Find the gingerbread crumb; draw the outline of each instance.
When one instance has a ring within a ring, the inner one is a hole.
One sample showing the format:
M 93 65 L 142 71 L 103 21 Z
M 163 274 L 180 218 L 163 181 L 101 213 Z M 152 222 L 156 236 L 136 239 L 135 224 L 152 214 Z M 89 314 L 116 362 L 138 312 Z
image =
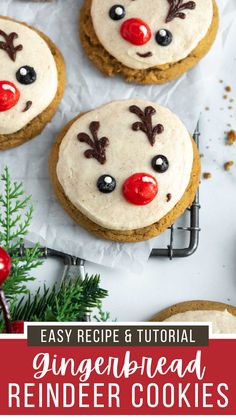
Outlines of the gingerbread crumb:
M 231 90 L 231 86 L 226 86 L 225 89 L 226 92 L 231 92 L 232 88 Z
M 224 170 L 226 171 L 230 171 L 231 167 L 235 164 L 234 163 L 233 161 L 229 161 L 225 163 L 224 166 Z
M 223 98 L 225 100 L 229 97 L 226 95 L 224 95 Z
M 210 172 L 207 172 L 203 173 L 203 177 L 206 181 L 207 180 L 212 178 L 212 174 Z
M 236 141 L 236 131 L 234 130 L 230 130 L 227 134 L 227 139 L 226 144 L 229 145 L 233 145 Z
M 205 110 L 208 111 L 211 109 L 207 106 L 206 108 L 205 106 Z

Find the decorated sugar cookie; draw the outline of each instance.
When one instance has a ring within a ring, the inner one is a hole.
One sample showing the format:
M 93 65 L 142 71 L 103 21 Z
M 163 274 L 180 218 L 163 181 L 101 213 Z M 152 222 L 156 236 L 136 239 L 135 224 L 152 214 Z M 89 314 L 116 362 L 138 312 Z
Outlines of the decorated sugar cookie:
M 195 145 L 188 132 L 177 116 L 167 109 L 150 102 L 139 99 L 111 102 L 110 103 L 80 116 L 69 124 L 59 136 L 53 148 L 50 159 L 50 170 L 53 186 L 61 204 L 76 222 L 91 232 L 106 239 L 131 242 L 146 240 L 159 234 L 173 223 L 193 201 L 199 181 L 200 169 L 199 156 Z
M 164 83 L 176 78 L 193 66 L 208 52 L 215 38 L 218 26 L 218 15 L 215 0 L 117 0 L 84 0 L 80 21 L 80 31 L 82 44 L 88 56 L 100 70 L 110 76 L 117 74 L 123 75 L 127 80 L 142 83 Z
M 222 303 L 202 300 L 204 301 L 189 301 L 172 306 L 156 315 L 153 317 L 152 321 L 159 322 L 175 323 L 178 322 L 188 322 L 192 324 L 201 322 L 205 322 L 212 323 L 212 327 L 213 333 L 220 334 L 236 334 L 236 307 Z
M 63 94 L 65 82 L 65 71 L 63 58 L 58 50 L 52 42 L 43 34 L 30 27 L 23 23 L 11 20 L 10 18 L 0 17 L 0 60 L 1 64 L 0 69 L 0 149 L 7 149 L 21 144 L 39 134 L 54 115 Z

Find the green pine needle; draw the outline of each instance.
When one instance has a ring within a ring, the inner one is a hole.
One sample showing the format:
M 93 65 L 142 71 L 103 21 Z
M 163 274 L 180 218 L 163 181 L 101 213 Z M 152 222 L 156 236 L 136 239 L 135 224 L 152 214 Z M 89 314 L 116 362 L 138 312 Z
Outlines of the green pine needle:
M 96 315 L 93 316 L 94 320 L 96 320 L 98 322 L 107 322 L 111 321 L 115 322 L 118 320 L 111 320 L 111 316 L 109 312 L 103 310 L 102 303 L 99 303 L 97 306 L 98 311 Z
M 12 182 L 8 168 L 5 168 L 3 173 L 0 177 L 0 193 L 2 191 L 0 198 L 0 244 L 11 256 L 12 266 L 10 275 L 4 284 L 3 288 L 8 301 L 9 301 L 12 320 L 48 322 L 52 321 L 59 322 L 68 322 L 83 321 L 87 315 L 91 314 L 94 308 L 98 308 L 100 315 L 104 320 L 110 318 L 102 313 L 101 302 L 107 295 L 107 291 L 100 288 L 100 276 L 95 276 L 87 277 L 83 281 L 79 278 L 68 280 L 63 283 L 58 290 L 55 285 L 51 290 L 45 286 L 43 290 L 38 290 L 34 296 L 31 296 L 27 287 L 27 282 L 36 280 L 31 274 L 31 270 L 40 266 L 43 262 L 42 256 L 38 244 L 31 249 L 25 249 L 24 253 L 21 257 L 18 251 L 25 239 L 32 220 L 33 212 L 33 208 L 30 204 L 31 196 L 25 197 L 23 184 L 18 182 Z M 0 331 L 4 328 L 1 313 L 0 314 Z
M 11 274 L 4 284 L 3 288 L 6 295 L 7 299 L 15 299 L 18 294 L 27 294 L 28 290 L 25 283 L 35 279 L 30 273 L 31 270 L 40 266 L 44 262 L 40 259 L 41 255 L 38 244 L 31 249 L 27 249 L 22 257 L 18 255 L 17 250 L 23 242 L 28 232 L 29 227 L 32 220 L 33 212 L 33 208 L 30 204 L 31 196 L 25 197 L 23 186 L 21 182 L 12 182 L 11 179 L 8 168 L 6 166 L 0 178 L 1 182 L 0 209 L 0 245 L 11 255 L 12 265 Z
M 107 291 L 99 287 L 100 280 L 99 276 L 87 276 L 83 282 L 80 277 L 75 280 L 64 281 L 59 290 L 57 290 L 55 285 L 51 290 L 45 286 L 42 293 L 40 289 L 39 289 L 34 297 L 28 296 L 27 299 L 23 298 L 17 303 L 13 302 L 11 306 L 12 321 L 19 320 L 35 322 L 35 321 L 42 322 L 72 322 L 83 321 L 87 315 L 91 314 L 94 307 L 101 306 L 101 302 L 107 295 Z

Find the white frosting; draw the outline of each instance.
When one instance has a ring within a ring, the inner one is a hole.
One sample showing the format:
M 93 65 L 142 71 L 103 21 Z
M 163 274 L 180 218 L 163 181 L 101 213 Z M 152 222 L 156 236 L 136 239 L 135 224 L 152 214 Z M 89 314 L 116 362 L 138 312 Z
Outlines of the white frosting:
M 130 230 L 148 226 L 158 221 L 170 211 L 182 197 L 189 183 L 193 161 L 193 149 L 191 140 L 188 132 L 177 116 L 167 109 L 152 103 L 139 99 L 113 102 L 90 112 L 82 116 L 72 125 L 61 143 L 57 168 L 57 176 L 69 200 L 84 214 L 96 223 L 106 228 L 118 230 Z M 132 205 L 126 201 L 122 193 L 122 187 L 126 179 L 136 173 L 143 173 L 154 176 L 157 180 L 159 188 L 157 196 L 149 205 L 143 206 Z M 110 143 L 106 150 L 107 160 L 103 166 L 97 160 L 84 158 L 84 151 L 90 148 L 87 144 L 78 141 L 77 136 L 80 132 L 85 132 L 91 135 L 89 131 L 89 124 L 93 121 L 100 121 L 99 138 L 104 136 L 109 138 Z M 130 105 L 138 105 L 143 111 L 146 106 L 153 106 L 157 111 L 153 118 L 153 125 L 161 123 L 164 127 L 164 132 L 156 137 L 155 146 L 151 146 L 146 135 L 142 132 L 133 132 L 132 123 L 139 121 L 138 117 L 129 111 Z M 96 186 L 98 178 L 103 175 L 110 175 L 116 179 L 117 187 L 111 194 L 102 194 Z M 151 160 L 158 154 L 164 155 L 168 158 L 170 166 L 165 173 L 159 174 L 152 169 Z M 167 202 L 167 193 L 172 195 L 171 201 Z
M 199 322 L 208 322 L 212 323 L 213 329 L 213 333 L 218 334 L 236 334 L 236 317 L 231 314 L 226 310 L 225 311 L 209 310 L 197 310 L 195 311 L 187 311 L 187 312 L 174 315 L 168 318 L 165 322 L 188 322 L 192 323 Z
M 185 58 L 190 54 L 205 36 L 211 24 L 213 17 L 213 5 L 212 0 L 195 0 L 197 7 L 193 10 L 183 10 L 186 15 L 186 19 L 176 18 L 169 23 L 165 23 L 169 8 L 169 4 L 167 0 L 121 0 L 117 1 L 113 0 L 92 0 L 91 13 L 94 28 L 99 40 L 106 50 L 120 62 L 129 67 L 135 69 L 146 69 L 155 66 L 176 62 Z M 136 46 L 124 40 L 120 34 L 120 28 L 123 22 L 131 18 L 140 18 L 150 26 L 152 33 L 152 38 L 148 43 L 142 46 Z M 167 29 L 173 34 L 173 40 L 171 44 L 165 47 L 158 45 L 155 39 L 156 32 L 162 29 Z M 125 7 L 126 15 L 123 19 L 116 21 L 112 20 L 109 16 L 109 9 L 117 3 Z M 153 56 L 145 58 L 138 57 L 137 53 L 146 53 L 151 51 Z
M 23 45 L 23 50 L 16 53 L 16 62 L 13 62 L 5 51 L 0 50 L 0 80 L 12 82 L 17 87 L 20 92 L 20 99 L 16 106 L 4 112 L 0 112 L 0 134 L 11 134 L 16 132 L 21 129 L 47 108 L 53 100 L 56 94 L 58 85 L 58 77 L 56 64 L 50 49 L 44 40 L 36 32 L 21 24 L 0 18 L 0 29 L 7 33 L 8 35 L 12 32 L 16 32 L 20 37 L 14 41 L 14 45 Z M 18 82 L 16 78 L 16 73 L 21 67 L 26 65 L 34 68 L 37 74 L 37 80 L 33 83 L 29 85 L 24 85 Z M 23 112 L 26 106 L 26 101 L 32 101 L 32 105 L 27 112 Z M 2 41 L 2 36 L 0 39 Z

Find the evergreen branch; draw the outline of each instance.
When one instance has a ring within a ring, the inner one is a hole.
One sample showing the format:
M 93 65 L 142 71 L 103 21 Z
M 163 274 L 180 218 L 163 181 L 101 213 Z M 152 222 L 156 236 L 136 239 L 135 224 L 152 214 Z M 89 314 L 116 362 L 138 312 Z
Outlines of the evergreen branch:
M 22 182 L 12 182 L 11 179 L 8 168 L 6 166 L 0 178 L 3 186 L 3 191 L 0 196 L 0 246 L 4 247 L 7 252 L 11 255 L 12 265 L 11 274 L 4 284 L 3 288 L 6 295 L 7 299 L 15 299 L 18 294 L 29 294 L 25 282 L 32 281 L 36 278 L 30 275 L 30 271 L 36 268 L 42 264 L 41 255 L 38 244 L 31 249 L 26 250 L 23 256 L 20 257 L 17 253 L 17 250 L 24 240 L 25 239 L 32 220 L 33 212 L 33 207 L 29 205 L 31 196 L 24 196 L 24 190 Z
M 102 305 L 100 302 L 97 307 L 98 309 L 98 314 L 96 315 L 94 315 L 94 319 L 98 322 L 107 322 L 111 321 L 111 317 L 109 312 L 103 310 Z M 115 321 L 117 320 L 112 320 Z
M 64 282 L 58 290 L 55 285 L 51 290 L 45 286 L 43 290 L 39 289 L 34 296 L 31 296 L 27 287 L 27 283 L 36 279 L 30 274 L 31 270 L 40 266 L 43 262 L 42 255 L 40 251 L 39 244 L 30 249 L 25 249 L 23 255 L 19 255 L 18 248 L 24 243 L 33 215 L 33 207 L 29 205 L 31 197 L 25 197 L 22 183 L 12 182 L 10 176 L 8 168 L 5 168 L 3 173 L 0 177 L 2 184 L 3 193 L 0 196 L 0 244 L 11 256 L 12 267 L 10 275 L 4 284 L 3 288 L 6 296 L 9 302 L 12 321 L 22 320 L 23 321 L 39 321 L 44 322 L 51 321 L 62 322 L 83 321 L 87 315 L 90 315 L 93 309 L 97 307 L 100 313 L 100 317 L 105 319 L 101 306 L 102 299 L 107 296 L 107 291 L 100 288 L 100 277 L 96 276 L 86 277 L 84 281 L 80 278 L 72 279 Z M 0 313 L 0 331 L 4 328 Z M 24 294 L 19 301 L 18 296 Z
M 107 292 L 99 287 L 100 280 L 98 276 L 86 277 L 84 282 L 80 277 L 74 280 L 65 281 L 57 291 L 55 285 L 51 290 L 45 286 L 42 293 L 39 288 L 34 297 L 29 295 L 25 300 L 24 296 L 19 302 L 13 301 L 11 305 L 11 313 L 13 321 L 17 320 L 47 322 L 51 321 L 60 322 L 70 322 L 83 321 L 87 315 L 89 315 L 94 307 L 101 307 L 101 300 L 107 296 Z

